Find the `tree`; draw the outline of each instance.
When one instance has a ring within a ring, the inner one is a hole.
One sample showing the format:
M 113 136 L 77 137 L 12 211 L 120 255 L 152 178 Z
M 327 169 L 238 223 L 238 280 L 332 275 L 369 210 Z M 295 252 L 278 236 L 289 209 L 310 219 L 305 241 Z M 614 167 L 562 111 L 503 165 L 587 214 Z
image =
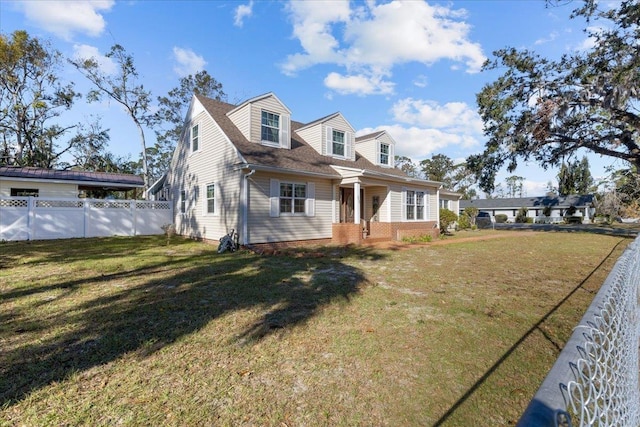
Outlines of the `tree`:
M 1 150 L 0 164 L 13 164 L 46 168 L 70 166 L 62 161 L 62 157 L 73 149 L 99 142 L 105 133 L 98 126 L 98 121 L 87 127 L 79 123 L 63 125 L 62 114 L 71 109 L 75 101 L 81 94 L 75 92 L 73 83 L 63 83 L 58 76 L 63 58 L 59 52 L 50 48 L 49 44 L 29 35 L 24 31 L 15 31 L 10 37 L 0 34 L 0 120 Z
M 595 0 L 583 0 L 583 7 L 574 10 L 571 18 L 584 17 L 590 25 L 585 32 L 596 42 L 591 50 L 563 55 L 559 60 L 544 59 L 532 51 L 507 48 L 494 52 L 495 58 L 485 64 L 484 70 L 507 69 L 497 80 L 485 86 L 476 97 L 488 140 L 483 153 L 468 157 L 469 167 L 476 173 L 481 189 L 490 192 L 493 188 L 496 174 L 505 164 L 511 173 L 515 170 L 519 161 L 535 161 L 545 168 L 555 165 L 581 148 L 601 155 L 623 160 L 636 167 L 640 166 L 640 117 L 637 111 L 640 89 L 640 57 L 636 43 L 640 36 L 640 8 L 637 0 L 622 1 L 609 10 L 599 11 Z M 597 26 L 590 21 L 606 21 Z
M 395 156 L 394 164 L 395 168 L 399 169 L 406 173 L 409 176 L 415 178 L 421 178 L 421 173 L 417 165 L 413 162 L 411 158 L 404 156 Z
M 524 178 L 520 176 L 513 175 L 506 178 L 505 181 L 507 189 L 507 196 L 512 198 L 517 197 L 524 197 L 524 192 L 523 187 Z
M 96 58 L 89 58 L 70 60 L 71 64 L 92 83 L 98 88 L 89 92 L 88 97 L 89 101 L 98 101 L 105 95 L 120 104 L 125 110 L 134 123 L 138 130 L 141 146 L 142 173 L 146 190 L 150 184 L 150 178 L 148 170 L 146 141 L 143 127 L 151 127 L 157 122 L 157 116 L 151 112 L 151 93 L 144 89 L 143 84 L 137 84 L 138 73 L 133 61 L 133 56 L 127 53 L 122 45 L 114 44 L 105 56 L 115 61 L 118 71 L 113 76 L 102 70 Z
M 155 131 L 157 139 L 156 145 L 147 150 L 149 173 L 152 180 L 159 179 L 168 168 L 174 149 L 181 136 L 188 107 L 194 94 L 202 95 L 220 101 L 227 98 L 222 88 L 222 84 L 203 70 L 194 75 L 181 78 L 179 82 L 179 86 L 170 90 L 166 96 L 158 97 L 159 109 L 156 115 L 159 125 Z
M 588 160 L 585 155 L 580 161 L 568 162 L 562 164 L 558 176 L 558 193 L 564 196 L 572 194 L 586 194 L 592 192 L 594 184 L 593 178 L 591 174 Z
M 427 179 L 435 181 L 442 182 L 445 189 L 457 192 L 463 194 L 463 199 L 470 199 L 476 195 L 475 189 L 473 187 L 476 182 L 474 172 L 468 169 L 466 163 L 455 164 L 454 160 L 443 154 L 434 154 L 430 159 L 426 159 L 420 162 L 420 166 L 424 175 Z
M 454 161 L 444 154 L 433 154 L 431 159 L 425 159 L 420 162 L 420 166 L 427 180 L 443 182 L 447 176 L 454 168 Z

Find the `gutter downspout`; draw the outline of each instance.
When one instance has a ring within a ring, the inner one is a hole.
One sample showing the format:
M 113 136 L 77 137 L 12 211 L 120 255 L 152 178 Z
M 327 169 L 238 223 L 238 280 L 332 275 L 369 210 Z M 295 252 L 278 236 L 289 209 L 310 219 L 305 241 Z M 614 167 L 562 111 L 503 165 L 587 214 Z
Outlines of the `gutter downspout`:
M 249 172 L 244 174 L 242 197 L 242 245 L 244 246 L 248 245 L 248 213 L 249 189 L 249 185 L 248 178 L 256 172 L 256 169 L 251 169 Z

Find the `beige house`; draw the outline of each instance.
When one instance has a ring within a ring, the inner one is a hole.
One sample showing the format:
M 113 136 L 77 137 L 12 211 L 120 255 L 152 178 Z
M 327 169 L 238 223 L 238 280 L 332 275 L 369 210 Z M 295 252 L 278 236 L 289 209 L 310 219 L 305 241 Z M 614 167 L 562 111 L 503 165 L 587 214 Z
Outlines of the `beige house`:
M 292 244 L 308 242 L 360 243 L 365 239 L 397 240 L 407 236 L 437 233 L 440 183 L 412 178 L 393 167 L 396 141 L 384 131 L 356 137 L 354 128 L 341 113 L 335 113 L 305 124 L 291 120 L 292 113 L 274 93 L 268 93 L 234 105 L 195 95 L 187 115 L 183 135 L 176 148 L 170 168 L 165 177 L 152 187 L 152 192 L 174 202 L 176 230 L 179 234 L 199 238 L 216 240 L 233 228 L 238 232 L 241 243 L 247 245 Z

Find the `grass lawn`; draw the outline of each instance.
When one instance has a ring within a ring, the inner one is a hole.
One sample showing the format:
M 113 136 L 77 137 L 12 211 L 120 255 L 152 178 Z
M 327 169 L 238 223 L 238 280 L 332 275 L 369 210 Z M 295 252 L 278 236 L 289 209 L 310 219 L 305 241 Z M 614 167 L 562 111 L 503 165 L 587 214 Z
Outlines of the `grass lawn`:
M 631 240 L 618 237 L 578 233 L 490 232 L 473 234 L 492 237 L 482 241 L 451 240 L 448 244 L 409 245 L 407 250 L 331 247 L 266 256 L 244 253 L 218 255 L 214 246 L 173 237 L 169 246 L 163 236 L 32 242 L 0 243 L 0 425 L 147 425 L 394 426 L 407 425 L 490 426 L 515 424 L 617 258 Z

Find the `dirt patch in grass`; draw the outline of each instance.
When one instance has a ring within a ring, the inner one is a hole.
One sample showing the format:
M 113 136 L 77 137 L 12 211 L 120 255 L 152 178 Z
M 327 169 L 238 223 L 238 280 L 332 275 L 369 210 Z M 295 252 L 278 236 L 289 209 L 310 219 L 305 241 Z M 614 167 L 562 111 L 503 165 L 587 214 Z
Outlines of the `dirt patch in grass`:
M 401 245 L 403 249 L 370 247 L 348 248 L 327 247 L 267 257 L 248 253 L 218 255 L 213 246 L 175 238 L 168 247 L 164 238 L 123 238 L 0 244 L 0 417 L 6 425 L 356 425 L 509 425 L 518 419 L 628 240 L 604 235 L 525 232 L 522 239 L 510 231 L 509 237 L 471 236 L 474 240 L 446 239 L 456 244 Z

